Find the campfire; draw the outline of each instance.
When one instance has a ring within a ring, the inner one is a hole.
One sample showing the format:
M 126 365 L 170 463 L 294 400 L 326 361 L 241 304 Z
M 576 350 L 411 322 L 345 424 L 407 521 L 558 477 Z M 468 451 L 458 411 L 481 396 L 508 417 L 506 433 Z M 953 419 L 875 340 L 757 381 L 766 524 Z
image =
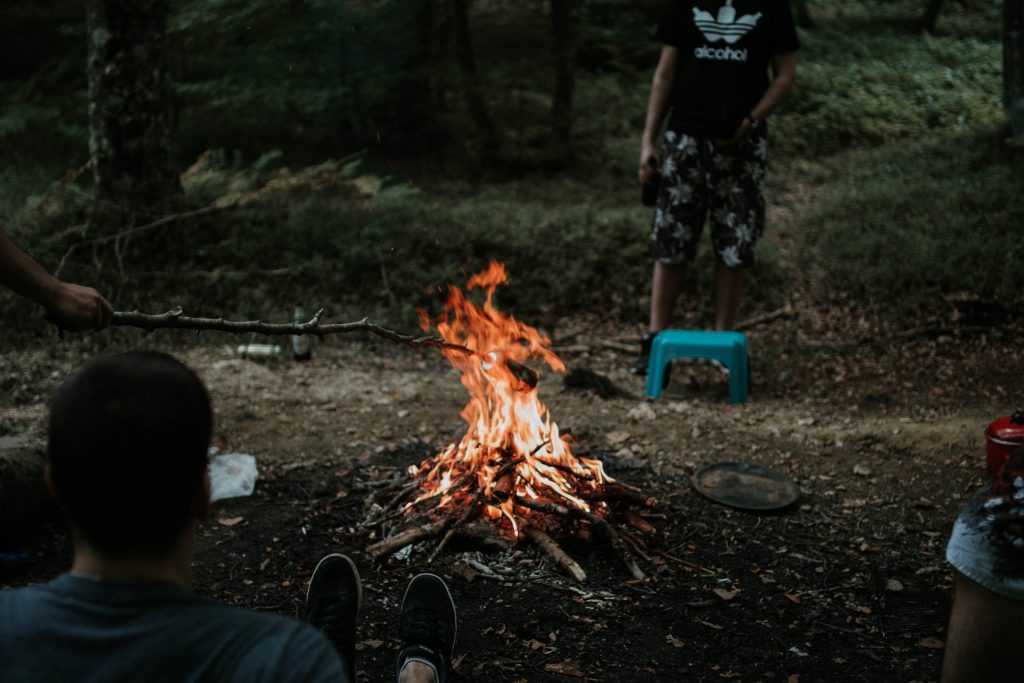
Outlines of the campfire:
M 499 536 L 515 542 L 526 538 L 538 544 L 570 575 L 582 582 L 586 574 L 552 537 L 568 533 L 587 540 L 594 529 L 605 538 L 636 580 L 645 577 L 635 558 L 645 556 L 643 540 L 625 529 L 617 529 L 612 522 L 621 522 L 646 535 L 654 530 L 641 516 L 628 510 L 629 506 L 652 507 L 655 501 L 636 488 L 610 479 L 599 460 L 574 455 L 572 436 L 560 430 L 538 395 L 539 374 L 528 363 L 545 365 L 553 371 L 564 372 L 564 364 L 551 349 L 549 337 L 497 309 L 493 301 L 495 289 L 508 281 L 504 265 L 493 261 L 488 268 L 468 279 L 467 290 L 482 289 L 486 297 L 481 308 L 456 287 L 451 286 L 445 312 L 435 321 L 421 310 L 421 327 L 428 333 L 434 326 L 443 340 L 469 349 L 446 348 L 441 351 L 459 372 L 470 399 L 460 415 L 469 427 L 461 439 L 409 470 L 410 479 L 386 488 L 380 495 L 390 497 L 371 522 L 376 525 L 404 518 L 409 526 L 368 549 L 378 559 L 425 538 L 441 537 L 430 557 L 431 561 L 457 534 L 469 537 Z

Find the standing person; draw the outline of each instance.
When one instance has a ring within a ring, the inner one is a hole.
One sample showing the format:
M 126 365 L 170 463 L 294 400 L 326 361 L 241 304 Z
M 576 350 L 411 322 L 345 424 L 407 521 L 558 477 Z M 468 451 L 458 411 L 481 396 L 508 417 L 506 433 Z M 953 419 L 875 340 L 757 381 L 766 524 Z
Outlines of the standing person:
M 60 387 L 50 406 L 47 482 L 67 512 L 75 548 L 70 571 L 47 583 L 0 592 L 0 680 L 5 683 L 171 681 L 346 683 L 355 681 L 356 621 L 362 600 L 361 582 L 354 563 L 344 555 L 328 554 L 313 571 L 306 597 L 306 625 L 279 615 L 262 614 L 220 604 L 192 595 L 192 562 L 198 523 L 209 511 L 210 485 L 206 456 L 214 419 L 208 395 L 197 375 L 167 353 L 133 352 L 97 358 L 70 376 Z M 419 574 L 408 585 L 401 604 L 396 680 L 400 683 L 445 683 L 450 672 L 457 625 L 455 607 L 445 582 L 433 574 Z
M 793 89 L 799 44 L 788 0 L 670 0 L 654 35 L 663 44 L 649 99 L 639 161 L 639 179 L 642 184 L 660 182 L 652 234 L 654 262 L 648 334 L 643 337 L 640 357 L 631 372 L 645 376 L 653 337 L 669 326 L 687 266 L 694 259 L 704 222 L 710 216 L 712 241 L 715 253 L 716 330 L 729 330 L 734 327 L 746 270 L 754 264 L 754 247 L 765 226 L 764 184 L 767 152 L 767 118 Z M 660 151 L 655 140 L 671 107 Z
M 102 295 L 94 289 L 62 281 L 52 276 L 30 257 L 23 252 L 0 229 L 0 283 L 44 307 L 52 320 L 66 330 L 77 331 L 91 329 L 101 329 L 109 324 L 113 314 L 112 307 Z

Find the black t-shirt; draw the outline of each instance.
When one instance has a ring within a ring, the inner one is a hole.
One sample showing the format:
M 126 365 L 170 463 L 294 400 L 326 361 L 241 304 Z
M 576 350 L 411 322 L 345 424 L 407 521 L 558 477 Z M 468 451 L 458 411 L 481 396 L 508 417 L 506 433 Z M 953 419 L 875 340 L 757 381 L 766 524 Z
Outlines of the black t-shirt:
M 742 120 L 758 102 L 769 84 L 768 69 L 773 55 L 798 50 L 799 44 L 788 0 L 672 0 L 664 11 L 654 37 L 664 44 L 680 48 L 671 102 L 673 109 L 669 124 L 670 129 L 689 134 L 731 137 Z

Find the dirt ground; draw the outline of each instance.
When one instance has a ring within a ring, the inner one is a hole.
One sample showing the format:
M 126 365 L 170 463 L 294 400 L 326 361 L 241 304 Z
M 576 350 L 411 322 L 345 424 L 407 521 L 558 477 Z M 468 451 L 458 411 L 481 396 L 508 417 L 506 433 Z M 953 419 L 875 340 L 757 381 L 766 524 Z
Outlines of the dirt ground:
M 203 376 L 215 400 L 218 438 L 234 450 L 256 455 L 261 474 L 254 496 L 218 502 L 201 532 L 194 578 L 197 593 L 245 607 L 300 617 L 306 579 L 320 556 L 333 551 L 351 553 L 360 567 L 366 588 L 358 667 L 364 680 L 388 680 L 396 648 L 397 606 L 405 581 L 420 570 L 445 576 L 460 610 L 455 680 L 553 681 L 930 681 L 939 673 L 952 578 L 943 556 L 946 538 L 956 512 L 984 480 L 984 426 L 1018 407 L 1021 366 L 1021 326 L 1011 322 L 992 328 L 939 323 L 892 331 L 838 304 L 827 310 L 802 312 L 750 329 L 753 385 L 749 404 L 729 405 L 724 376 L 708 366 L 679 366 L 664 397 L 647 403 L 640 382 L 624 370 L 633 358 L 602 344 L 609 339 L 627 340 L 629 330 L 588 319 L 561 322 L 557 338 L 566 365 L 598 372 L 633 397 L 602 398 L 591 391 L 566 388 L 558 375 L 543 373 L 540 393 L 561 428 L 570 428 L 582 452 L 603 459 L 609 474 L 658 497 L 651 519 L 658 534 L 646 540 L 645 581 L 635 582 L 603 542 L 564 541 L 590 578 L 577 585 L 529 543 L 494 553 L 456 545 L 427 565 L 433 542 L 418 543 L 406 557 L 374 564 L 364 550 L 382 531 L 361 526 L 374 485 L 460 436 L 464 393 L 457 376 L 438 353 L 338 337 L 315 348 L 312 363 L 240 360 L 233 337 L 207 338 L 203 347 L 179 334 L 109 330 L 115 346 L 160 345 L 177 353 Z M 1 373 L 0 434 L 41 429 L 48 395 L 89 352 L 54 341 L 44 348 L 8 353 Z M 743 461 L 773 468 L 800 483 L 800 501 L 781 513 L 757 514 L 730 509 L 696 494 L 690 479 L 697 467 L 717 461 Z M 70 549 L 62 523 L 52 522 L 25 548 L 33 562 L 23 574 L 0 580 L 9 587 L 47 579 L 67 564 Z

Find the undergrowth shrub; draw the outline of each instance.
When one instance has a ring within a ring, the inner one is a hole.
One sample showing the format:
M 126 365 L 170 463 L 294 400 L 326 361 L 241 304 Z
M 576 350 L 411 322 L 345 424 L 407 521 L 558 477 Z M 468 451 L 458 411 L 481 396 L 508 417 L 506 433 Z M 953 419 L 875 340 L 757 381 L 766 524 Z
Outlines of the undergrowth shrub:
M 784 157 L 828 155 L 851 148 L 875 147 L 936 134 L 990 128 L 1002 119 L 1000 47 L 998 43 L 910 34 L 891 30 L 855 32 L 839 29 L 822 28 L 800 33 L 804 46 L 798 56 L 799 65 L 796 88 L 784 104 L 782 115 L 773 118 L 773 147 Z
M 936 296 L 962 291 L 1017 304 L 1022 300 L 1020 285 L 1024 280 L 1024 245 L 1018 236 L 1024 221 L 1024 200 L 1020 198 L 1021 179 L 1024 175 L 1024 150 L 990 132 L 944 137 L 855 155 L 843 163 L 843 171 L 812 210 L 803 216 L 797 229 L 803 238 L 800 260 L 804 269 L 816 271 L 823 286 L 888 301 L 897 309 L 925 305 Z

